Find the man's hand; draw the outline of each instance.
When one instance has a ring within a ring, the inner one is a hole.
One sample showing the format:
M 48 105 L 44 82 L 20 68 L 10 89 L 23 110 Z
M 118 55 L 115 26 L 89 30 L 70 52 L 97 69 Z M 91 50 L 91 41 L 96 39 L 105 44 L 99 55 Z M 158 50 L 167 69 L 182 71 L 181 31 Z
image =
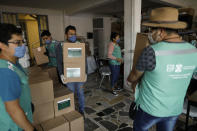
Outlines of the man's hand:
M 21 128 L 26 131 L 33 131 L 34 129 L 34 128 L 27 118 L 23 110 L 20 106 L 19 104 L 19 100 L 17 99 L 18 100 L 9 101 L 4 103 L 5 105 L 6 110 L 14 122 Z
M 127 80 L 127 85 L 131 87 L 133 92 L 134 94 L 135 92 L 135 90 L 138 82 L 131 83 L 128 81 Z
M 116 62 L 117 60 L 120 64 L 121 63 L 124 61 L 120 58 L 116 58 Z
M 60 76 L 60 77 L 63 84 L 64 84 L 68 83 L 66 81 L 66 79 L 63 74 Z
M 135 93 L 136 87 L 138 82 L 134 82 L 131 87 L 133 92 L 134 93 Z
M 144 72 L 139 71 L 134 69 L 133 71 L 133 68 L 129 75 L 127 79 L 127 81 L 132 82 L 130 83 L 134 83 L 140 79 L 144 73 Z
M 84 80 L 86 83 L 87 79 L 87 74 L 85 74 L 85 80 Z

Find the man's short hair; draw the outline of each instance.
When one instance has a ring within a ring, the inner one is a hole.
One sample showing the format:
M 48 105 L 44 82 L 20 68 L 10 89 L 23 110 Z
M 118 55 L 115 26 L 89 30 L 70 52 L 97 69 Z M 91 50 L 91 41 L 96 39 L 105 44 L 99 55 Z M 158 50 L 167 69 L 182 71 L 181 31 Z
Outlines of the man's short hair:
M 16 27 L 16 26 L 12 24 L 0 23 L 0 42 L 4 43 L 4 44 L 8 45 L 8 41 L 13 37 L 11 36 L 15 34 L 16 35 L 22 35 L 22 30 L 21 29 Z
M 51 34 L 48 30 L 44 30 L 41 34 L 41 37 L 47 36 L 51 36 Z
M 75 30 L 76 32 L 76 27 L 71 25 L 70 25 L 65 28 L 65 33 L 66 35 L 69 31 L 70 30 Z
M 110 40 L 113 41 L 113 39 L 114 39 L 118 36 L 120 36 L 119 33 L 115 32 L 111 32 Z

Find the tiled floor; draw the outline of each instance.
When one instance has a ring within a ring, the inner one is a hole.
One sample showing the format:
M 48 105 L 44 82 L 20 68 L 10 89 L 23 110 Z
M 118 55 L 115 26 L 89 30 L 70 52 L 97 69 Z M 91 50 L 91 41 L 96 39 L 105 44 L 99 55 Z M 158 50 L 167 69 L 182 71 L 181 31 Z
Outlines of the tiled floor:
M 85 101 L 86 105 L 85 112 L 85 131 L 132 131 L 133 126 L 133 122 L 128 116 L 129 107 L 133 99 L 133 97 L 132 93 L 124 90 L 120 92 L 119 91 L 119 96 L 114 96 L 110 93 L 109 89 L 109 81 L 104 81 L 104 83 L 101 89 L 98 89 L 99 84 L 100 80 L 96 81 L 96 74 L 92 74 L 88 76 L 88 80 L 86 84 L 85 85 Z M 181 115 L 176 125 L 175 131 L 183 131 L 184 127 L 185 115 Z M 155 126 L 150 129 L 150 131 L 155 131 Z M 190 123 L 194 123 L 194 121 L 190 119 Z M 197 128 L 193 130 L 197 131 Z

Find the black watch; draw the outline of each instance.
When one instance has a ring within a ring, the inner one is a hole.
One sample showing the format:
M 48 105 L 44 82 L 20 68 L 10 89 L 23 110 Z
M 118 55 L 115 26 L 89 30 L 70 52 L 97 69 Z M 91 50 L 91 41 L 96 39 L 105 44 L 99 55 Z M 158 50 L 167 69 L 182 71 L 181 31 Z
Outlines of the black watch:
M 35 127 L 33 131 L 37 131 L 37 129 Z

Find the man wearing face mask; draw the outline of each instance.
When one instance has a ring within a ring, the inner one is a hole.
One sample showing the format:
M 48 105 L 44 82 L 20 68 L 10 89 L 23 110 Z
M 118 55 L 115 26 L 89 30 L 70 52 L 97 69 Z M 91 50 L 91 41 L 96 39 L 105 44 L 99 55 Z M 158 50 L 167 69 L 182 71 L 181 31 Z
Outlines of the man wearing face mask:
M 23 57 L 25 55 L 26 49 L 26 48 L 23 42 L 22 33 L 20 29 L 16 28 L 17 27 L 11 24 L 0 24 L 0 84 L 0 113 L 1 111 L 0 120 L 0 130 L 5 131 L 21 131 L 23 130 L 28 131 L 32 131 L 36 130 L 32 125 L 32 116 L 31 101 L 30 90 L 28 82 L 28 77 L 26 73 L 23 69 L 18 62 L 18 59 Z
M 152 29 L 149 35 L 149 39 L 152 45 L 144 49 L 136 65 L 131 72 L 128 78 L 128 82 L 134 83 L 140 79 L 141 79 L 136 88 L 135 93 L 135 101 L 137 105 L 138 109 L 134 120 L 134 131 L 148 131 L 149 128 L 156 124 L 157 126 L 157 131 L 173 131 L 176 121 L 178 117 L 182 112 L 184 100 L 189 83 L 191 78 L 194 71 L 197 66 L 197 61 L 195 60 L 197 56 L 197 49 L 193 46 L 187 42 L 183 41 L 176 31 L 179 29 L 183 29 L 187 26 L 185 22 L 178 21 L 178 11 L 176 8 L 166 7 L 161 8 L 153 9 L 150 15 L 150 20 L 147 22 L 143 22 L 142 25 L 150 27 Z
M 56 52 L 55 54 L 56 47 L 58 44 L 58 42 L 52 39 L 51 34 L 48 30 L 44 30 L 46 31 L 43 31 L 41 35 L 42 39 L 45 43 L 46 45 L 46 49 L 47 55 L 49 59 L 49 61 L 48 66 L 57 67 Z
M 75 93 L 76 92 L 78 97 L 79 105 L 79 111 L 83 116 L 84 114 L 85 100 L 83 86 L 84 86 L 84 82 L 71 82 L 69 83 L 65 82 L 66 80 L 65 76 L 64 78 L 63 61 L 63 45 L 64 43 L 62 43 L 58 45 L 56 49 L 57 62 L 57 66 L 58 72 L 60 76 L 62 83 L 67 85 L 67 86 L 71 91 Z M 65 35 L 66 39 L 65 43 L 80 43 L 81 42 L 77 41 L 76 32 L 76 28 L 74 26 L 70 25 L 65 28 Z M 86 78 L 87 80 L 87 75 Z
M 123 61 L 121 53 L 121 49 L 119 45 L 120 39 L 120 35 L 118 33 L 114 32 L 112 32 L 111 35 L 111 42 L 109 43 L 108 50 L 108 58 L 110 59 L 109 63 L 112 75 L 111 82 L 112 94 L 116 96 L 118 96 L 117 92 L 115 92 L 120 90 L 121 89 L 117 87 L 117 82 L 119 77 L 120 71 L 120 66 Z

